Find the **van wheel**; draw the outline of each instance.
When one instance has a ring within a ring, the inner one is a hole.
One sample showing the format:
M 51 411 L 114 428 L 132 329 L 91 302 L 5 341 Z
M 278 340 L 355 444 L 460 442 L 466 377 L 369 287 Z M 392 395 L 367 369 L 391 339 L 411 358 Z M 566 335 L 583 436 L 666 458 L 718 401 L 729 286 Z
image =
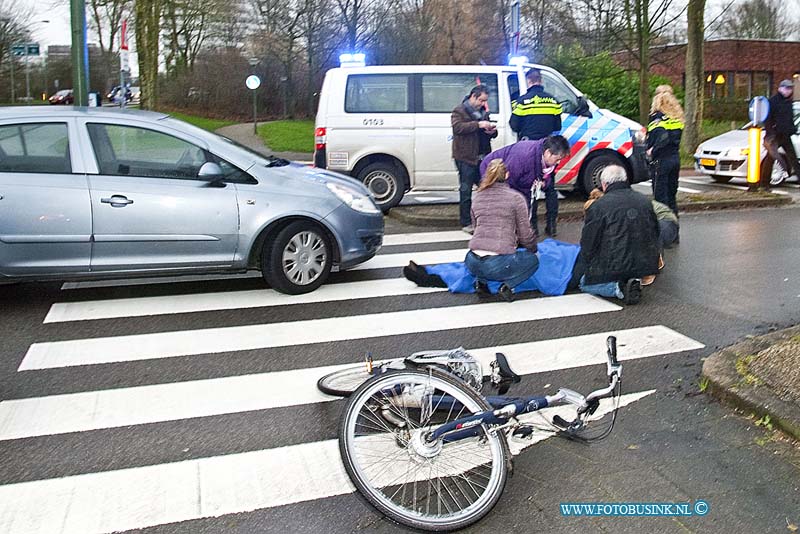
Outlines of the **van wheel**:
M 404 173 L 396 166 L 387 162 L 377 162 L 365 166 L 359 173 L 357 177 L 367 188 L 380 209 L 385 212 L 400 203 L 405 192 L 405 181 Z
M 600 175 L 604 168 L 611 165 L 620 165 L 618 159 L 612 156 L 604 155 L 600 155 L 590 160 L 582 172 L 582 187 L 587 196 L 594 188 L 601 188 Z
M 274 240 L 265 242 L 262 251 L 261 265 L 263 278 L 274 289 L 285 294 L 301 294 L 313 291 L 325 282 L 330 272 L 332 264 L 332 247 L 329 239 L 319 226 L 307 221 L 298 221 L 290 224 L 278 233 Z
M 732 177 L 728 176 L 716 175 L 712 175 L 711 177 L 715 183 L 729 183 Z

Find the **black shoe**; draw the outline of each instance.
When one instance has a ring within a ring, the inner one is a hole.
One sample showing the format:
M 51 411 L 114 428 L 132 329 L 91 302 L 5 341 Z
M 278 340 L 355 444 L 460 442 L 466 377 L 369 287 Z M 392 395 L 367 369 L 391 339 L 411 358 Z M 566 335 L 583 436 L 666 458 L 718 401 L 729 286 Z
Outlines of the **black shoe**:
M 481 281 L 477 279 L 474 284 L 474 288 L 476 292 L 479 297 L 483 297 L 491 295 L 491 293 L 486 282 Z
M 498 291 L 498 294 L 504 301 L 509 302 L 513 302 L 515 298 L 514 294 L 511 288 L 504 283 L 502 283 Z
M 624 284 L 620 283 L 620 288 L 623 294 L 623 300 L 626 304 L 633 305 L 640 302 L 642 289 L 641 288 L 641 280 L 637 278 L 628 279 Z
M 545 231 L 546 234 L 551 237 L 556 237 L 557 235 L 557 229 L 556 224 L 554 221 L 553 223 L 546 226 Z

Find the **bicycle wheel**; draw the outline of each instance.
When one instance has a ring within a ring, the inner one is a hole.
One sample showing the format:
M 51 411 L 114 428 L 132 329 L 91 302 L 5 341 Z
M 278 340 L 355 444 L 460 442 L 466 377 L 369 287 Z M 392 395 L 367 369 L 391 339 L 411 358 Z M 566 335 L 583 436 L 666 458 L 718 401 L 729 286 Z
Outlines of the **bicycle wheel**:
M 320 378 L 317 383 L 318 389 L 324 393 L 332 396 L 349 397 L 356 389 L 373 376 L 368 371 L 366 365 L 360 365 L 360 366 L 344 369 L 330 373 Z
M 493 508 L 505 487 L 511 458 L 503 432 L 488 433 L 484 427 L 477 428 L 478 436 L 447 443 L 439 442 L 429 445 L 422 439 L 423 434 L 440 425 L 467 415 L 491 409 L 484 399 L 469 387 L 448 375 L 432 369 L 395 371 L 378 376 L 362 385 L 350 398 L 339 428 L 339 445 L 345 468 L 354 485 L 365 499 L 380 512 L 396 522 L 413 528 L 432 531 L 442 531 L 463 528 L 479 520 Z

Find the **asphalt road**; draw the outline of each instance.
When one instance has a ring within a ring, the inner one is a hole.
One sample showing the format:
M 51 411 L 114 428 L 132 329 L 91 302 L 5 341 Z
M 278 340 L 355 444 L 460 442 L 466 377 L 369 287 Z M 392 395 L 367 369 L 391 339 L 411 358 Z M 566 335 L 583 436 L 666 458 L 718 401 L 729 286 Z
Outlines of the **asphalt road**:
M 358 362 L 367 351 L 377 358 L 405 355 L 417 350 L 460 346 L 490 354 L 500 346 L 526 375 L 516 392 L 554 392 L 559 385 L 585 392 L 603 384 L 603 366 L 595 364 L 607 333 L 616 332 L 626 362 L 623 387 L 630 396 L 609 439 L 589 446 L 551 438 L 532 446 L 515 458 L 515 472 L 494 512 L 467 532 L 786 532 L 787 524 L 800 524 L 800 453 L 745 417 L 699 394 L 698 379 L 704 357 L 749 335 L 800 323 L 800 233 L 796 231 L 800 207 L 683 215 L 680 245 L 666 253 L 666 269 L 636 307 L 578 294 L 547 298 L 532 293 L 512 303 L 484 303 L 474 296 L 420 291 L 398 279 L 408 258 L 450 257 L 466 246 L 465 234 L 407 227 L 387 219 L 387 244 L 373 263 L 362 269 L 336 274 L 311 302 L 283 298 L 264 288 L 258 277 L 190 280 L 105 287 L 28 284 L 0 287 L 0 459 L 0 533 L 141 531 L 154 533 L 403 532 L 370 510 L 345 481 L 334 441 L 343 402 L 320 397 L 313 385 L 323 366 Z M 701 498 L 711 505 L 705 517 L 564 518 L 558 508 L 563 502 L 692 502 Z M 576 242 L 579 223 L 562 223 L 559 239 Z

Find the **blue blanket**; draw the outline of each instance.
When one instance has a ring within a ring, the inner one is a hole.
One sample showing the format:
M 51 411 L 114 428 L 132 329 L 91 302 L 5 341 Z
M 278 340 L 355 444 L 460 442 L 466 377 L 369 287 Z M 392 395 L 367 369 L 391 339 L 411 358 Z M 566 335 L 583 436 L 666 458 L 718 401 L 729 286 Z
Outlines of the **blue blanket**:
M 551 239 L 547 239 L 538 244 L 539 267 L 533 275 L 514 289 L 515 292 L 530 291 L 538 291 L 547 295 L 562 295 L 566 290 L 567 285 L 572 275 L 572 270 L 580 249 L 579 245 L 562 242 Z M 462 262 L 424 266 L 428 272 L 440 276 L 447 284 L 450 291 L 456 293 L 474 293 L 475 278 Z M 491 293 L 497 293 L 501 282 L 488 282 Z

